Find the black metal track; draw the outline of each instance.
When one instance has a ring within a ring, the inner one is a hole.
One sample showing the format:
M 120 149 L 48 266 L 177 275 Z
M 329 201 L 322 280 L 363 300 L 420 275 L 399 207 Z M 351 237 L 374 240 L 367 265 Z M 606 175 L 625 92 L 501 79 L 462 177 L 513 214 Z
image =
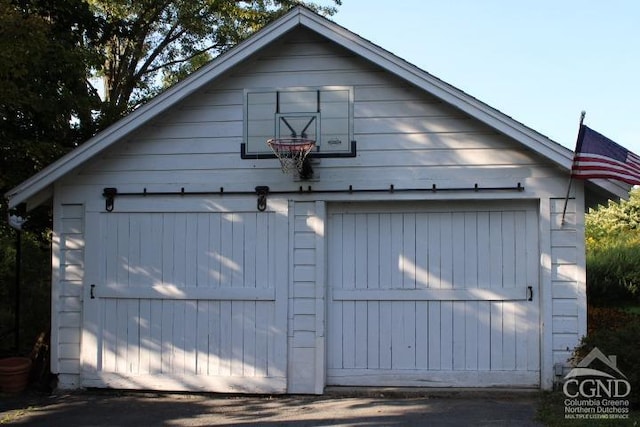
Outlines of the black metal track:
M 520 192 L 524 191 L 524 187 L 518 182 L 516 187 L 481 187 L 476 184 L 474 187 L 437 187 L 435 183 L 429 188 L 395 188 L 393 184 L 390 187 L 382 189 L 355 189 L 351 185 L 346 189 L 318 190 L 314 190 L 311 185 L 305 186 L 301 186 L 296 190 L 280 190 L 272 191 L 265 187 L 268 194 L 330 194 L 381 193 L 423 192 L 475 192 L 498 191 L 516 191 Z M 255 195 L 258 190 L 250 191 L 226 191 L 223 186 L 217 191 L 186 191 L 183 186 L 180 191 L 147 191 L 146 188 L 141 192 L 118 192 L 116 188 L 105 188 L 103 192 L 103 197 L 140 196 L 172 196 L 199 195 L 203 196 L 210 195 Z
M 138 196 L 136 197 L 159 196 L 183 196 L 190 195 L 203 196 L 246 195 L 254 195 L 258 197 L 258 209 L 263 211 L 266 206 L 266 196 L 276 194 L 345 194 L 368 193 L 394 193 L 427 192 L 435 193 L 440 192 L 460 192 L 511 191 L 524 192 L 524 187 L 518 182 L 516 187 L 481 187 L 476 184 L 472 187 L 449 187 L 439 188 L 434 184 L 429 188 L 395 188 L 393 184 L 387 188 L 381 189 L 354 189 L 352 185 L 345 189 L 321 190 L 314 190 L 311 185 L 303 186 L 299 186 L 298 190 L 284 190 L 270 191 L 269 186 L 257 186 L 254 191 L 225 191 L 223 186 L 217 191 L 185 191 L 183 186 L 180 191 L 171 191 L 149 192 L 146 188 L 141 192 L 118 192 L 117 188 L 113 187 L 108 187 L 103 189 L 103 197 L 105 197 L 105 209 L 110 213 L 114 207 L 114 199 L 117 197 Z

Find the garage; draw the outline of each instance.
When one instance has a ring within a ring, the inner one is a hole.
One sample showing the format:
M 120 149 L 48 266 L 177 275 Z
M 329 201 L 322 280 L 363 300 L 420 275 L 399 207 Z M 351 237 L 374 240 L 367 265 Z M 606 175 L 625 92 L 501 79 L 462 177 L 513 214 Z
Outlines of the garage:
M 540 378 L 538 291 L 539 287 L 538 208 L 535 202 L 478 201 L 380 204 L 374 203 L 344 203 L 331 205 L 328 214 L 329 239 L 328 244 L 328 324 L 327 383 L 333 385 L 366 386 L 370 385 L 467 387 L 508 385 L 538 386 Z
M 286 324 L 287 258 L 276 255 L 275 247 L 287 245 L 287 201 L 271 200 L 265 212 L 255 211 L 255 200 L 206 200 L 195 198 L 169 199 L 118 199 L 118 212 L 105 212 L 102 205 L 87 212 L 87 257 L 101 260 L 87 269 L 88 285 L 84 301 L 83 368 L 82 385 L 88 387 L 134 388 L 165 390 L 202 390 L 226 392 L 284 392 L 286 388 Z

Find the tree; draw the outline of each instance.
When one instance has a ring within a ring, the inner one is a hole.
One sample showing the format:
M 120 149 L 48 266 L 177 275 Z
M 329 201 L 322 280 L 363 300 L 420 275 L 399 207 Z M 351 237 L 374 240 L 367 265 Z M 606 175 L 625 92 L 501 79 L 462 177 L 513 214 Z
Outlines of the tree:
M 601 206 L 596 209 L 591 209 L 586 216 L 585 230 L 587 255 L 587 292 L 590 304 L 595 305 L 603 305 L 623 303 L 637 303 L 640 296 L 640 189 L 635 189 L 630 192 L 630 199 L 617 202 L 609 201 L 608 206 Z
M 91 8 L 101 23 L 100 48 L 104 60 L 97 72 L 103 79 L 106 101 L 102 111 L 102 124 L 106 125 L 118 119 L 156 94 L 167 84 L 172 84 L 216 56 L 226 51 L 296 5 L 301 4 L 324 15 L 332 15 L 336 11 L 335 7 L 316 5 L 312 2 L 296 0 L 137 0 L 90 0 Z M 340 5 L 342 0 L 332 0 L 336 5 Z
M 18 1 L 0 0 L 0 153 L 0 191 L 4 192 L 44 167 L 92 135 L 95 130 L 91 110 L 99 108 L 100 100 L 97 93 L 88 82 L 88 65 L 99 60 L 84 47 L 95 22 L 87 4 L 80 0 L 32 1 Z

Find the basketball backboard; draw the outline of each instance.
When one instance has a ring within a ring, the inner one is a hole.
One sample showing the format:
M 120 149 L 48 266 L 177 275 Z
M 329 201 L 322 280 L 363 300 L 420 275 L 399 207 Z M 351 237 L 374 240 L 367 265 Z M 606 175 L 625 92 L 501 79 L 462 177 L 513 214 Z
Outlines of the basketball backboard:
M 349 87 L 334 86 L 317 88 L 288 88 L 245 90 L 245 136 L 241 152 L 243 158 L 268 158 L 273 155 L 265 142 L 270 139 L 303 138 L 316 141 L 315 149 L 309 156 L 314 157 L 336 157 L 355 156 L 355 146 L 352 135 L 353 88 Z

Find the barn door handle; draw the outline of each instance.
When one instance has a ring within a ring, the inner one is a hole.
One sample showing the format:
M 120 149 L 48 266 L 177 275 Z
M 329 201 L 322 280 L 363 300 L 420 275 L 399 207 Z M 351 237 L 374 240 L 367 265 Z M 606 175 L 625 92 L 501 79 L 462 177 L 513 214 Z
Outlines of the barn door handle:
M 90 287 L 90 299 L 95 299 L 94 290 L 96 285 L 95 284 L 91 284 Z
M 528 295 L 527 299 L 528 301 L 532 301 L 533 299 L 533 288 L 532 286 L 528 286 L 527 289 L 527 295 Z

